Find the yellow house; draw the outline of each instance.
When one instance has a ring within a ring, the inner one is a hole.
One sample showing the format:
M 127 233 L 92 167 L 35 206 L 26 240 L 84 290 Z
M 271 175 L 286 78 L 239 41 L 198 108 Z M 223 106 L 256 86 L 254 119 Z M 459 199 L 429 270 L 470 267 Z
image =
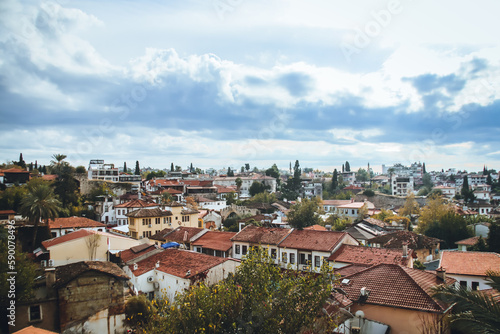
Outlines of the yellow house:
M 129 233 L 132 238 L 137 239 L 148 238 L 166 228 L 175 228 L 179 226 L 198 227 L 198 211 L 193 209 L 185 208 L 180 204 L 175 203 L 168 208 L 169 210 L 164 211 L 158 208 L 148 209 L 138 209 L 127 214 L 129 229 Z

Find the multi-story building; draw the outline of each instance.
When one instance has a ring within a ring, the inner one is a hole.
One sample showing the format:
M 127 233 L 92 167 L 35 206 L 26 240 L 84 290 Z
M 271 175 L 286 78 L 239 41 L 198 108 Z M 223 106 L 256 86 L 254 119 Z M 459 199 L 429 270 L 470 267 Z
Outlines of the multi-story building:
M 236 186 L 236 179 L 241 179 L 242 183 L 239 190 L 240 194 L 238 195 L 241 197 L 250 197 L 249 189 L 254 182 L 259 182 L 268 187 L 268 191 L 271 193 L 277 192 L 276 191 L 277 182 L 275 178 L 268 176 L 257 174 L 251 176 L 231 177 L 215 177 L 213 184 L 222 186 L 227 187 Z
M 119 182 L 119 173 L 118 168 L 114 168 L 114 164 L 105 164 L 103 160 L 90 160 L 88 171 L 88 180 L 99 180 L 106 181 Z
M 401 176 L 393 175 L 391 178 L 391 187 L 392 195 L 403 196 L 407 196 L 409 192 L 413 192 L 413 188 L 414 180 L 413 176 Z

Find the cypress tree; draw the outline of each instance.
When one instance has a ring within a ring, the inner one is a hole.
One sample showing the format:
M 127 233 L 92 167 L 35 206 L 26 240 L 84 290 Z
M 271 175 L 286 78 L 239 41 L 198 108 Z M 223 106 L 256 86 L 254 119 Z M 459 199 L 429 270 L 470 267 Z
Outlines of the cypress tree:
M 35 162 L 34 169 L 38 169 L 37 159 Z
M 422 173 L 425 174 L 426 172 L 426 170 L 425 161 L 422 165 Z
M 333 175 L 332 177 L 331 190 L 334 190 L 338 188 L 338 173 L 336 169 L 334 169 Z
M 133 174 L 137 175 L 140 175 L 139 161 L 136 161 L 135 173 Z
M 348 172 L 350 172 L 350 165 L 348 161 L 346 161 L 345 167 L 345 171 Z
M 171 166 L 171 172 L 175 171 L 174 170 L 174 165 L 172 161 Z
M 128 172 L 126 162 L 124 162 L 123 172 L 126 173 Z

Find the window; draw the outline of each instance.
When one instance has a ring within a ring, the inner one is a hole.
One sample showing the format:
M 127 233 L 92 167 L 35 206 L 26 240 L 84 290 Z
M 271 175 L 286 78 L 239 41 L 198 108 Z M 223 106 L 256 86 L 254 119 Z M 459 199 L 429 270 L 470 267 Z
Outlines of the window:
M 132 217 L 130 220 L 130 224 L 129 222 L 130 226 L 134 226 L 134 220 Z
M 472 284 L 472 290 L 478 290 L 479 286 L 479 282 L 477 282 L 473 281 Z
M 42 320 L 42 313 L 41 306 L 39 305 L 33 305 L 29 307 L 29 321 L 38 321 Z
M 277 249 L 273 248 L 271 250 L 271 257 L 272 259 L 276 259 L 277 257 Z
M 244 245 L 242 247 L 242 255 L 246 255 L 247 253 L 247 247 L 248 246 Z
M 190 220 L 190 216 L 182 216 L 182 222 L 189 222 Z
M 155 224 L 160 224 L 161 222 L 161 218 L 157 217 L 159 218 L 155 218 Z
M 295 264 L 295 253 L 290 253 L 290 264 Z
M 315 256 L 314 259 L 314 266 L 316 267 L 320 267 L 320 256 Z
M 236 244 L 238 245 L 235 245 L 235 254 L 240 254 L 240 245 Z
M 467 281 L 460 281 L 460 287 L 465 289 L 466 287 L 467 289 Z
M 287 263 L 287 252 L 282 252 L 282 261 L 283 263 Z

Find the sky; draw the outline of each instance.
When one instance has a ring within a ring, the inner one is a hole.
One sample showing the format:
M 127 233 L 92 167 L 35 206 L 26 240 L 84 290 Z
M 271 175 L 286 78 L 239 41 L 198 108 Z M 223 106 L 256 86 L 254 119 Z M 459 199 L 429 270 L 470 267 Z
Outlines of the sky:
M 48 165 L 53 154 L 66 154 L 71 165 L 88 165 L 90 159 L 101 159 L 121 167 L 125 161 L 130 168 L 139 160 L 141 167 L 169 168 L 172 163 L 186 168 L 190 163 L 199 168 L 239 168 L 246 163 L 259 168 L 267 168 L 275 163 L 282 169 L 299 160 L 300 166 L 330 171 L 349 161 L 352 170 L 369 165 L 378 173 L 382 164 L 425 162 L 428 171 L 452 168 L 478 172 L 484 167 L 500 170 L 500 37 L 499 2 L 389 0 L 385 1 L 282 0 L 86 1 L 25 1 L 1 0 L 0 8 L 0 163 L 18 159 L 21 152 L 25 161 Z

